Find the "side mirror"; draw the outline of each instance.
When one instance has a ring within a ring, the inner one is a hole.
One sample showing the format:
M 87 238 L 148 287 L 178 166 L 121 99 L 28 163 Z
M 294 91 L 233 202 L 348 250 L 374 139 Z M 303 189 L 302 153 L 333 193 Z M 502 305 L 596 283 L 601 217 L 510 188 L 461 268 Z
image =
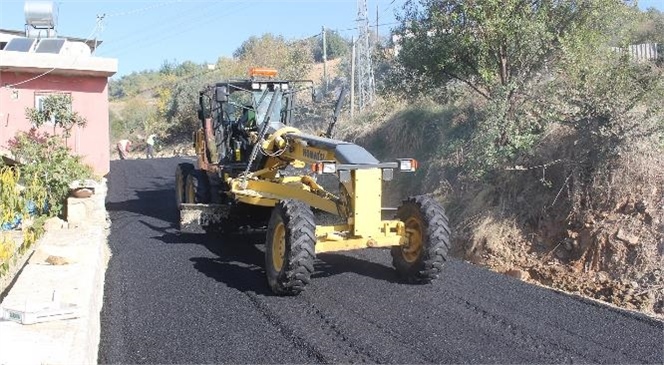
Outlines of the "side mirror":
M 322 98 L 322 94 L 319 90 L 315 89 L 312 89 L 312 100 L 314 103 L 318 103 L 321 102 Z
M 215 88 L 215 100 L 218 102 L 224 102 L 228 101 L 228 98 L 229 94 L 226 86 L 220 86 Z

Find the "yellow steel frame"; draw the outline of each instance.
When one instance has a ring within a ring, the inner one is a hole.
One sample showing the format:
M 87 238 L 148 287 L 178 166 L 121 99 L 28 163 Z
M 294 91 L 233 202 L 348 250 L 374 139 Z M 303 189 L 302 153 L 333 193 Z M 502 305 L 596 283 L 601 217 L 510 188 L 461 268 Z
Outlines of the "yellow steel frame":
M 296 128 L 287 127 L 271 135 L 261 146 L 266 150 L 271 151 L 282 150 L 281 154 L 278 158 L 270 157 L 265 169 L 253 172 L 246 177 L 227 178 L 227 182 L 231 188 L 230 193 L 240 202 L 255 205 L 273 207 L 282 199 L 297 199 L 311 206 L 339 216 L 340 199 L 322 188 L 309 176 L 295 176 L 275 178 L 275 171 L 287 164 L 307 164 L 335 160 L 334 151 L 313 147 L 296 138 L 288 138 L 292 141 L 288 144 L 283 137 L 287 133 L 299 134 Z M 374 247 L 387 247 L 407 244 L 404 222 L 396 220 L 382 220 L 382 170 L 376 167 L 351 170 L 351 180 L 342 184 L 349 196 L 350 214 L 345 225 L 316 225 L 316 253 L 349 250 Z
M 296 136 L 301 133 L 297 128 L 285 127 L 272 134 L 260 146 L 267 151 L 280 151 L 267 159 L 266 168 L 251 173 L 245 177 L 223 176 L 231 188 L 230 193 L 237 201 L 253 205 L 273 207 L 282 199 L 297 199 L 311 206 L 339 216 L 339 208 L 346 208 L 341 200 L 321 187 L 309 176 L 276 177 L 278 170 L 289 164 L 300 167 L 319 162 L 336 160 L 334 151 L 311 146 Z M 316 253 L 401 245 L 408 245 L 404 222 L 396 220 L 382 220 L 382 170 L 376 167 L 351 170 L 351 180 L 342 184 L 350 198 L 343 203 L 350 205 L 350 213 L 345 224 L 328 226 L 316 225 Z M 199 169 L 210 170 L 217 166 L 207 163 L 205 130 L 201 128 L 194 132 L 194 143 L 198 158 Z M 283 137 L 290 134 L 288 138 Z

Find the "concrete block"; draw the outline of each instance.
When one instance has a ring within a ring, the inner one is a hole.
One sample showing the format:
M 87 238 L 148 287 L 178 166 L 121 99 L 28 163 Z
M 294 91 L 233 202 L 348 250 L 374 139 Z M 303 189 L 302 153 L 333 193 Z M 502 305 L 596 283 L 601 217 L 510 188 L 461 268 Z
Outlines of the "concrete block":
M 83 224 L 88 225 L 92 224 L 97 225 L 104 225 L 106 221 L 105 199 L 107 192 L 107 188 L 106 179 L 102 179 L 101 183 L 95 184 L 93 189 L 94 193 L 89 197 L 82 198 L 78 197 L 71 197 L 67 198 L 66 209 L 66 217 L 70 228 L 74 228 L 83 225 Z
M 75 226 L 81 225 L 87 222 L 88 218 L 92 213 L 95 209 L 95 202 L 90 198 L 80 198 L 68 197 L 66 205 L 66 217 L 70 227 Z

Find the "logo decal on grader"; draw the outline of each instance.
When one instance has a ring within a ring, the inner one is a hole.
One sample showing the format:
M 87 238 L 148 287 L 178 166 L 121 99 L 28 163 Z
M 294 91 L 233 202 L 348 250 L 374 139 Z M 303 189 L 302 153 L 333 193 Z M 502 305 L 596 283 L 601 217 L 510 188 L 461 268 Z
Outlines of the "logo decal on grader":
M 321 151 L 310 149 L 308 148 L 304 148 L 302 152 L 303 156 L 312 160 L 320 161 L 325 160 L 326 156 L 326 153 Z

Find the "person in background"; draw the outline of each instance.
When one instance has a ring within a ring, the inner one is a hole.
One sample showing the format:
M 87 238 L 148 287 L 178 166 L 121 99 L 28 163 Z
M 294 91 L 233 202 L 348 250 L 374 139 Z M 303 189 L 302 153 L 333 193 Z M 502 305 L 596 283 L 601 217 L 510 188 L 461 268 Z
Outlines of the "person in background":
M 131 145 L 131 141 L 127 139 L 121 139 L 117 144 L 116 146 L 121 160 L 125 160 L 128 156 L 128 153 L 130 149 Z
M 146 158 L 151 159 L 149 158 L 154 158 L 154 150 L 155 140 L 156 136 L 154 134 L 150 134 L 146 139 L 147 148 L 146 153 Z

